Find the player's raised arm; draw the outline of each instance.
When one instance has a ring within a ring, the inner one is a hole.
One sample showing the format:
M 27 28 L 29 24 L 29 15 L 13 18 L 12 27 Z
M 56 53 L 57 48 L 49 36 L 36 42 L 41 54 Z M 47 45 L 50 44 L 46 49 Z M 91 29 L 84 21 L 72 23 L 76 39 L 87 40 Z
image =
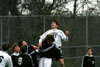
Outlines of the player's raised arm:
M 68 39 L 69 31 L 67 30 L 66 29 L 65 33 L 62 31 L 60 32 L 62 40 L 67 41 L 68 41 Z
M 65 32 L 66 36 L 70 35 L 69 34 L 69 31 L 67 29 Z

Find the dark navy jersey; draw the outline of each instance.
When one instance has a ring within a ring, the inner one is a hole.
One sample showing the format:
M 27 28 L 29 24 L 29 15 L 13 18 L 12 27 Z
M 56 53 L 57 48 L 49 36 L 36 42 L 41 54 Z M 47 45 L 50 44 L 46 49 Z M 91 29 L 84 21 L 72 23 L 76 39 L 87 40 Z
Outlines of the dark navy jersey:
M 28 54 L 30 54 L 32 58 L 33 64 L 34 62 L 34 67 L 38 67 L 38 62 L 37 57 L 37 53 L 33 47 L 31 46 L 29 46 L 28 49 Z
M 16 67 L 33 67 L 32 59 L 30 55 L 23 53 L 25 54 L 20 54 L 16 59 Z
M 16 59 L 18 56 L 19 54 L 18 52 L 18 55 L 14 55 L 16 54 L 14 52 L 12 56 L 11 56 L 13 64 L 13 67 L 16 67 Z
M 55 47 L 57 46 L 53 43 L 54 44 L 47 44 L 47 42 L 45 41 L 43 41 L 42 46 L 40 49 L 41 55 L 41 57 L 54 58 L 52 59 L 56 58 L 54 59 L 58 59 L 62 58 L 62 54 L 58 48 Z
M 82 63 L 83 61 L 82 66 L 83 67 L 95 67 L 95 58 L 92 56 L 85 56 L 84 55 Z

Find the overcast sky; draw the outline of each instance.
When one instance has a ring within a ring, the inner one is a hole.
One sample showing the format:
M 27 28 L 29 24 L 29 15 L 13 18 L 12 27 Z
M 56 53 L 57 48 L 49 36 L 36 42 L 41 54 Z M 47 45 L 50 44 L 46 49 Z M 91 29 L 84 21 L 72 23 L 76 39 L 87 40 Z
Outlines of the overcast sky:
M 77 2 L 77 4 L 79 4 L 77 9 L 79 13 L 80 12 L 86 11 L 90 8 L 94 8 L 98 11 L 100 11 L 99 7 L 96 5 L 100 5 L 100 0 L 79 0 Z M 74 0 L 65 0 L 69 2 L 66 4 L 66 9 L 67 7 L 70 11 L 74 12 L 73 11 Z M 90 5 L 90 3 L 84 5 L 84 4 L 83 3 L 84 1 L 88 2 L 89 1 L 92 3 Z M 52 4 L 53 0 L 46 0 L 47 2 L 51 2 Z M 98 3 L 96 2 L 99 1 Z M 84 6 L 82 7 L 83 4 Z

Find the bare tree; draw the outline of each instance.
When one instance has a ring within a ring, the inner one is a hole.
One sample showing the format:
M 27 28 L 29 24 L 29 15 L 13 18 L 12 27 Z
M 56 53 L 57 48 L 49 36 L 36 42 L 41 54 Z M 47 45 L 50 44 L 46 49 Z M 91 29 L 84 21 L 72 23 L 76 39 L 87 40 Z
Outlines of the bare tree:
M 15 15 L 13 16 L 18 15 L 18 12 L 16 6 L 17 4 L 17 0 L 0 0 L 0 14 L 1 16 L 5 16 L 10 14 L 11 15 Z
M 66 0 L 53 0 L 53 2 L 51 3 L 47 3 L 46 0 L 24 0 L 24 3 L 20 4 L 22 5 L 21 10 L 23 11 L 28 10 L 29 12 L 29 14 L 34 15 L 47 15 L 59 13 L 59 14 L 62 13 L 62 12 L 65 7 L 66 2 L 67 4 Z M 68 10 L 67 8 L 66 10 Z M 64 12 L 66 12 L 65 10 Z M 20 8 L 20 7 L 19 6 L 19 8 Z M 63 9 L 62 10 L 62 8 L 63 8 Z

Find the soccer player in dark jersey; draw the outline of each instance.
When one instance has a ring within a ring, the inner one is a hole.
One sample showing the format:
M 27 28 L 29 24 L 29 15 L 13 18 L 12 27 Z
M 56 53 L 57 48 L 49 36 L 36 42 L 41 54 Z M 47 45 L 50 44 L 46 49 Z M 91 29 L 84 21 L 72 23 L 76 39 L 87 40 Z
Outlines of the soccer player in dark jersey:
M 16 59 L 16 67 L 34 67 L 33 63 L 32 62 L 32 58 L 28 53 L 27 55 L 28 49 L 26 45 L 22 45 L 20 48 L 21 53 Z
M 40 49 L 38 50 L 42 53 L 40 57 L 39 67 L 51 67 L 52 63 L 52 59 L 56 58 L 58 60 L 62 58 L 63 58 L 61 52 L 60 54 L 60 50 L 56 47 L 55 43 L 53 43 L 55 40 L 53 36 L 51 35 L 47 35 L 45 39 L 42 43 L 42 45 Z M 63 67 L 62 64 L 61 67 Z
M 20 49 L 17 43 L 14 43 L 12 48 L 13 50 L 13 54 L 11 56 L 13 64 L 14 67 L 17 67 L 15 66 L 16 64 L 15 65 L 16 61 L 15 60 L 17 59 L 15 58 L 19 56 Z
M 87 50 L 87 54 L 83 57 L 82 62 L 82 67 L 95 67 L 95 59 L 92 54 L 92 48 L 88 48 Z
M 34 45 L 28 46 L 27 42 L 25 40 L 21 40 L 18 44 L 20 48 L 21 45 L 27 45 L 28 47 L 28 55 L 29 53 L 32 58 L 32 62 L 33 60 L 34 67 L 38 67 L 38 64 L 37 55 L 35 51 L 36 48 L 38 48 Z

